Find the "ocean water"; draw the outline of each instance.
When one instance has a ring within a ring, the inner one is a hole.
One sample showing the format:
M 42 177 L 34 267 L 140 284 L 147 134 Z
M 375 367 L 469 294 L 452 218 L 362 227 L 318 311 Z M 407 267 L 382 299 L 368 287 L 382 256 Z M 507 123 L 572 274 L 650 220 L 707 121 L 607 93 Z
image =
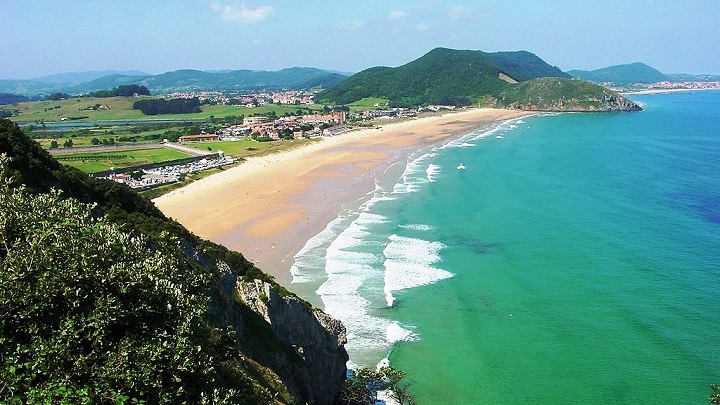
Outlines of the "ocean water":
M 571 114 L 539 115 L 506 122 L 489 130 L 472 133 L 440 147 L 421 151 L 405 166 L 394 167 L 379 180 L 373 198 L 358 207 L 351 207 L 306 245 L 295 258 L 293 289 L 345 323 L 349 334 L 348 350 L 353 363 L 372 367 L 384 358 L 405 371 L 417 404 L 698 404 L 707 403 L 710 383 L 720 382 L 720 91 L 632 96 L 645 107 L 645 112 L 624 114 Z

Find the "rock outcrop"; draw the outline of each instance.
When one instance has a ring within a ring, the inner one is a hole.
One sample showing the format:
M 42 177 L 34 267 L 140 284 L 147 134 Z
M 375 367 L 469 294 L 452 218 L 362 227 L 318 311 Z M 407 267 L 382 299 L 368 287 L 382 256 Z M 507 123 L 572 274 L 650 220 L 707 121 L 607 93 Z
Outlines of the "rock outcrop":
M 343 385 L 346 373 L 346 364 L 348 357 L 344 347 L 346 340 L 346 330 L 340 321 L 334 319 L 320 310 L 312 308 L 294 296 L 280 296 L 270 284 L 259 280 L 249 282 L 239 281 L 237 285 L 237 292 L 242 303 L 261 316 L 271 327 L 276 336 L 295 351 L 298 361 L 284 361 L 281 368 L 287 372 L 279 376 L 290 394 L 304 402 L 322 405 L 330 405 Z
M 638 104 L 626 98 L 612 90 L 596 84 L 576 79 L 548 78 L 541 78 L 516 84 L 506 88 L 494 102 L 494 106 L 530 111 L 571 112 L 628 112 L 641 111 L 642 109 Z

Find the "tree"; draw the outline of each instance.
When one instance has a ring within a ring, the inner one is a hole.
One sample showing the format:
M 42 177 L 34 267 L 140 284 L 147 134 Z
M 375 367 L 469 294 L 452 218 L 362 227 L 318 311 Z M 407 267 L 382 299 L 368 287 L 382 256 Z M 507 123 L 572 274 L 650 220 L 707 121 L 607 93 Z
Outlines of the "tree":
M 91 139 L 91 144 L 94 145 L 98 145 L 100 144 L 100 140 L 96 137 L 95 137 Z
M 47 96 L 47 100 L 57 101 L 69 98 L 70 97 L 68 94 L 60 92 L 57 92 Z
M 73 140 L 71 138 L 64 140 L 63 147 L 66 148 L 72 148 L 73 146 Z
M 376 397 L 377 391 L 386 390 L 388 396 L 400 405 L 415 405 L 415 403 L 409 394 L 408 389 L 411 384 L 404 382 L 405 372 L 390 366 L 385 366 L 376 371 L 365 368 L 353 370 L 350 377 L 345 381 L 345 385 L 339 396 L 340 403 L 344 405 L 360 405 L 373 404 Z
M 232 343 L 236 338 L 232 332 L 211 327 L 204 318 L 207 309 L 210 274 L 183 261 L 181 256 L 170 254 L 168 248 L 138 233 L 130 233 L 94 214 L 96 207 L 68 198 L 61 198 L 59 191 L 33 195 L 25 187 L 12 188 L 6 157 L 0 154 L 0 328 L 0 403 L 59 403 L 63 404 L 118 403 L 231 403 L 242 404 L 265 403 L 246 376 L 228 368 L 228 363 L 240 355 Z
M 58 141 L 56 139 L 52 139 L 50 143 L 50 148 L 58 148 L 59 146 Z
M 712 393 L 708 399 L 709 402 L 713 404 L 720 404 L 720 387 L 719 387 L 715 384 L 711 384 L 711 387 Z

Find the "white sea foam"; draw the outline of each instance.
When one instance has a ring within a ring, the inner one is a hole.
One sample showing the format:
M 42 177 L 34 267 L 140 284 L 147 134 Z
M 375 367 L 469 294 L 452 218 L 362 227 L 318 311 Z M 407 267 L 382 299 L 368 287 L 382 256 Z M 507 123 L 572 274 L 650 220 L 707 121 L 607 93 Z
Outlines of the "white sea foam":
M 385 271 L 385 294 L 387 306 L 393 306 L 395 299 L 392 292 L 431 284 L 440 280 L 452 277 L 452 273 L 432 266 L 440 260 L 439 251 L 445 246 L 441 243 L 428 241 L 396 235 L 390 235 L 390 240 L 383 253 L 386 259 L 384 263 Z
M 435 182 L 435 175 L 436 175 L 440 172 L 441 166 L 432 163 L 430 164 L 429 164 L 426 170 L 427 177 L 428 181 L 433 182 Z
M 432 227 L 434 226 L 423 224 L 407 224 L 405 225 L 399 225 L 400 228 L 404 229 L 408 229 L 422 231 L 430 231 L 436 228 Z
M 390 344 L 395 343 L 401 341 L 414 341 L 419 339 L 418 335 L 410 330 L 403 328 L 398 322 L 394 321 L 388 325 L 386 332 L 386 339 Z
M 334 240 L 341 231 L 347 227 L 348 218 L 338 217 L 327 225 L 325 229 L 307 241 L 303 248 L 293 257 L 294 261 L 290 270 L 292 277 L 292 283 L 301 283 L 310 282 L 316 280 L 323 275 L 314 270 L 319 268 L 323 268 L 325 264 L 325 248 L 333 240 Z

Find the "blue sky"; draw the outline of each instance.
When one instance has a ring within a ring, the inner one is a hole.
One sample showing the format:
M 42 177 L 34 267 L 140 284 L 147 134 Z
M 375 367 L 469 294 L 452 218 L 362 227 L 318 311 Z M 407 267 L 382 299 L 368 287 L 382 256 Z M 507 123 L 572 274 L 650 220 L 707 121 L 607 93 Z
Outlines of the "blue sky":
M 597 68 L 640 61 L 667 73 L 703 73 L 720 74 L 720 0 L 603 0 L 544 1 L 538 0 L 457 1 L 273 0 L 261 2 L 224 0 L 120 1 L 0 0 L 0 79 L 24 79 L 57 73 L 93 70 L 138 70 L 155 73 L 187 68 L 205 70 L 237 69 L 276 70 L 297 65 L 354 73 L 371 66 L 398 66 L 417 58 L 435 47 L 492 51 L 527 50 L 564 70 Z

